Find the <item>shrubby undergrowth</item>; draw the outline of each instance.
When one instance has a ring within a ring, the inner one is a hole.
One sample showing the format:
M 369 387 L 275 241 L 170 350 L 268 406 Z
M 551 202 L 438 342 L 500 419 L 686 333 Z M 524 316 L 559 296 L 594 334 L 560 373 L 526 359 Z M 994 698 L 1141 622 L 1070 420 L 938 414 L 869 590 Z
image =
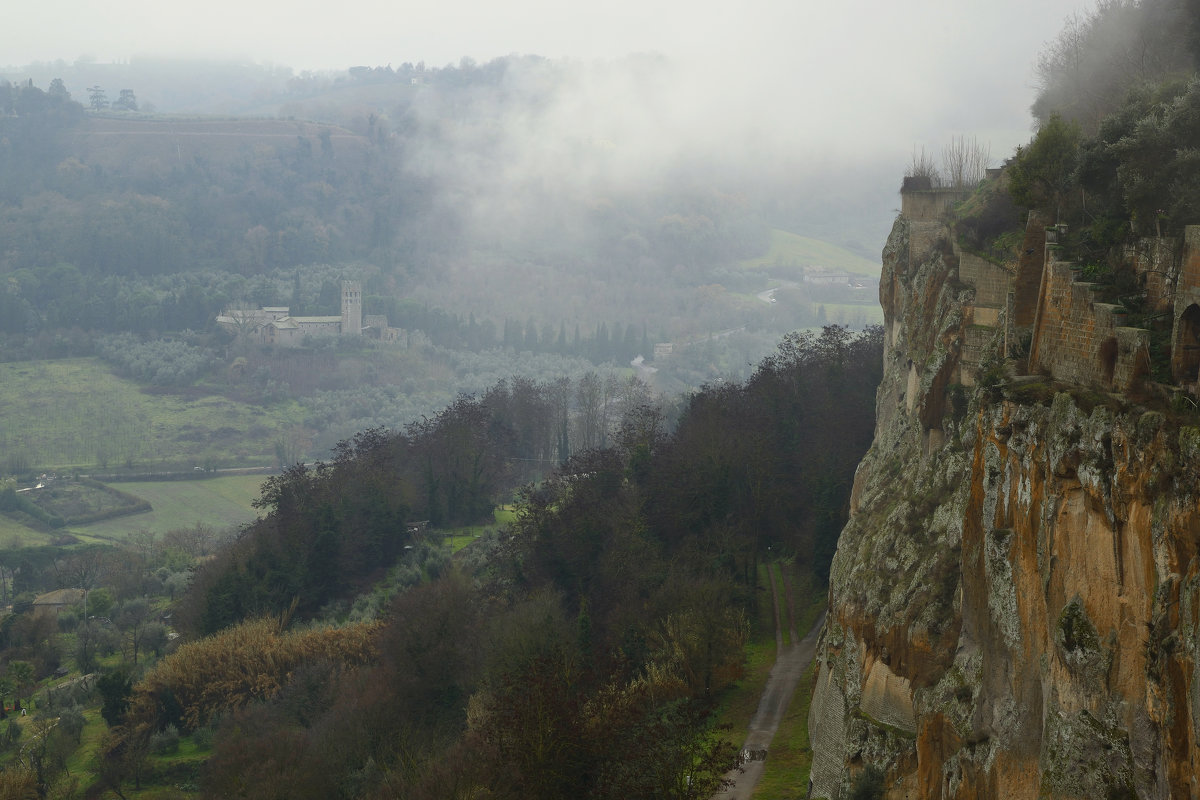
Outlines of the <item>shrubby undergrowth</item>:
M 179 387 L 191 385 L 220 363 L 217 354 L 209 348 L 192 345 L 178 339 L 144 340 L 134 333 L 118 333 L 97 337 L 95 346 L 96 353 L 107 361 L 115 365 L 120 373 L 137 381 L 157 386 Z

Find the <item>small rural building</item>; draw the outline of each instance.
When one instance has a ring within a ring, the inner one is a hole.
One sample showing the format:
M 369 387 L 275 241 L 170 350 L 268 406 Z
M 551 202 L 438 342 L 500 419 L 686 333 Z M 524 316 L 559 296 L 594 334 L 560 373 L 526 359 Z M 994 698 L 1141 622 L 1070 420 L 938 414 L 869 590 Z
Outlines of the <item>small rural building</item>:
M 40 617 L 51 616 L 55 617 L 64 610 L 82 603 L 84 598 L 84 590 L 76 588 L 64 588 L 41 595 L 34 599 L 32 603 L 34 617 Z
M 805 284 L 820 286 L 842 286 L 850 284 L 851 278 L 850 273 L 839 270 L 833 270 L 820 267 L 805 268 L 803 280 Z

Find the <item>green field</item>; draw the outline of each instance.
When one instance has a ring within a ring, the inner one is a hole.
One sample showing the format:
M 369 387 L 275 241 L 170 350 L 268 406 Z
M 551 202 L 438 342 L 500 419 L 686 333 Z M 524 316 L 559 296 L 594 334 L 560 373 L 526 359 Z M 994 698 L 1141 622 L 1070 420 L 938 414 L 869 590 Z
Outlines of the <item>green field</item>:
M 33 530 L 10 518 L 0 514 L 0 547 L 10 548 L 15 547 L 41 546 L 50 544 L 53 535 Z
M 111 539 L 124 539 L 129 533 L 144 530 L 159 534 L 175 529 L 191 527 L 199 523 L 221 530 L 253 521 L 257 513 L 250 503 L 259 496 L 264 477 L 260 475 L 246 476 L 239 475 L 192 481 L 136 482 L 113 484 L 118 488 L 150 502 L 155 510 L 83 526 L 73 526 L 69 528 L 74 534 Z
M 465 526 L 454 528 L 437 528 L 436 533 L 449 543 L 452 552 L 457 552 L 476 540 L 488 530 L 501 528 L 516 520 L 516 513 L 512 505 L 500 505 L 495 508 L 493 512 L 494 525 L 481 525 Z
M 771 232 L 771 245 L 768 253 L 761 257 L 740 262 L 741 268 L 754 270 L 769 269 L 774 266 L 787 266 L 800 267 L 817 266 L 833 269 L 841 269 L 850 273 L 876 278 L 880 272 L 879 263 L 861 257 L 839 246 L 820 240 L 798 235 L 774 228 Z
M 871 305 L 864 305 L 844 303 L 813 303 L 814 307 L 824 306 L 826 319 L 829 323 L 846 324 L 853 326 L 861 324 L 883 324 L 884 319 L 882 307 L 877 304 Z
M 135 383 L 116 377 L 98 358 L 0 363 L 0 470 L 80 468 L 87 471 L 131 465 L 141 469 L 211 464 L 216 466 L 269 465 L 274 462 L 274 442 L 299 421 L 300 409 L 294 402 L 265 409 L 213 395 L 196 397 L 142 392 Z

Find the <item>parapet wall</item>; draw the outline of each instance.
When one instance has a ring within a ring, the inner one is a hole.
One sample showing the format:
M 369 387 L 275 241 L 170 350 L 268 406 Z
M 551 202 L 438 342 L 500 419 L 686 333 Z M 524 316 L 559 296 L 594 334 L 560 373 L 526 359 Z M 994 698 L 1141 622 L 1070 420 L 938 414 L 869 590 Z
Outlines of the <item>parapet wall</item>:
M 902 204 L 901 213 L 910 220 L 938 220 L 956 203 L 962 200 L 970 194 L 970 190 L 962 188 L 911 188 L 906 180 L 906 186 L 901 192 Z
M 1093 284 L 1075 281 L 1071 263 L 1048 260 L 1042 298 L 1033 338 L 1030 363 L 1032 368 L 1044 371 L 1057 380 L 1113 391 L 1125 391 L 1133 388 L 1147 375 L 1149 364 L 1148 352 L 1149 336 L 1147 331 L 1122 326 L 1123 316 L 1119 306 L 1096 302 Z
M 1163 313 L 1171 310 L 1173 297 L 1178 270 L 1181 242 L 1179 238 L 1154 237 L 1140 239 L 1135 245 L 1127 248 L 1125 254 L 1125 260 L 1131 265 L 1146 291 L 1146 306 L 1152 313 Z
M 959 279 L 975 288 L 975 305 L 992 308 L 1001 308 L 1006 306 L 1007 298 L 1013 284 L 1013 273 L 1003 267 L 972 253 L 959 251 Z
M 909 233 L 909 257 L 911 261 L 920 261 L 925 259 L 938 243 L 942 239 L 948 235 L 947 227 L 943 222 L 927 220 L 910 220 Z

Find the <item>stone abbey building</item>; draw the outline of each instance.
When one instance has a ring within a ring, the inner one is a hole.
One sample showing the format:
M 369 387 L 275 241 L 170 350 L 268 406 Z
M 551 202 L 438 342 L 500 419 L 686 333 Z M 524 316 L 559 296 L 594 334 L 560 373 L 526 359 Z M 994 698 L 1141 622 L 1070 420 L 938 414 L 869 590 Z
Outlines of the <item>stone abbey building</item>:
M 367 324 L 364 328 L 361 283 L 354 281 L 343 281 L 341 291 L 341 314 L 337 316 L 291 316 L 289 307 L 264 307 L 257 309 L 229 309 L 217 317 L 218 324 L 224 329 L 236 335 L 250 336 L 264 343 L 292 347 L 301 345 L 305 337 L 342 336 L 358 336 L 366 332 L 385 337 L 388 328 L 386 317 L 367 317 Z

